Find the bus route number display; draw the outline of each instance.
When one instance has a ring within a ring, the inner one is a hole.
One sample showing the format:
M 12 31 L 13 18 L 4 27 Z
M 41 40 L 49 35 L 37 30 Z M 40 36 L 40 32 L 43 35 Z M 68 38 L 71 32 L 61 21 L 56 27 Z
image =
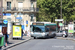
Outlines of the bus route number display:
M 44 23 L 33 23 L 33 25 L 44 25 Z

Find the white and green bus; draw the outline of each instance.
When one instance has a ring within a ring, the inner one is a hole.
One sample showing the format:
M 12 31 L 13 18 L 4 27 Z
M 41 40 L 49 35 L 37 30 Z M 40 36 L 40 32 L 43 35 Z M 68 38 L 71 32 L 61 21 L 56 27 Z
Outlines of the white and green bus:
M 31 37 L 38 38 L 42 38 L 51 37 L 55 37 L 56 35 L 56 26 L 57 28 L 56 23 L 46 22 L 33 22 L 30 28 L 31 28 L 31 33 L 30 31 Z

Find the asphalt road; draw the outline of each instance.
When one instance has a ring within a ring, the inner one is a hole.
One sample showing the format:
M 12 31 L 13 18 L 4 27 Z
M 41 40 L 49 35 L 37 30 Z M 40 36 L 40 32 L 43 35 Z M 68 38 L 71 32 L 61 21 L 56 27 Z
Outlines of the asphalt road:
M 75 42 L 70 40 L 66 40 L 56 39 L 33 39 L 35 40 L 31 40 L 29 41 L 19 45 L 11 48 L 8 50 L 75 50 Z

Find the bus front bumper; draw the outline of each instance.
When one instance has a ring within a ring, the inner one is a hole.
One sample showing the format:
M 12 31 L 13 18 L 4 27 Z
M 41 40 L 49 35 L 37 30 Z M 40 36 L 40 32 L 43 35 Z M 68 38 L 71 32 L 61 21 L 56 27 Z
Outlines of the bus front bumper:
M 38 34 L 40 35 L 36 34 L 31 34 L 31 37 L 43 38 L 46 38 L 48 36 L 46 35 Z

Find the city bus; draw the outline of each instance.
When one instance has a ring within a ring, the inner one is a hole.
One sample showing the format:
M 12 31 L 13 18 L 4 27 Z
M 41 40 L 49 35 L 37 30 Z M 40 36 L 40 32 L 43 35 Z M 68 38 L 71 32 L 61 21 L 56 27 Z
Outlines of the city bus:
M 56 23 L 46 22 L 33 22 L 31 26 L 30 27 L 31 32 L 30 30 L 31 37 L 34 37 L 34 39 L 39 38 L 54 37 L 56 36 Z

